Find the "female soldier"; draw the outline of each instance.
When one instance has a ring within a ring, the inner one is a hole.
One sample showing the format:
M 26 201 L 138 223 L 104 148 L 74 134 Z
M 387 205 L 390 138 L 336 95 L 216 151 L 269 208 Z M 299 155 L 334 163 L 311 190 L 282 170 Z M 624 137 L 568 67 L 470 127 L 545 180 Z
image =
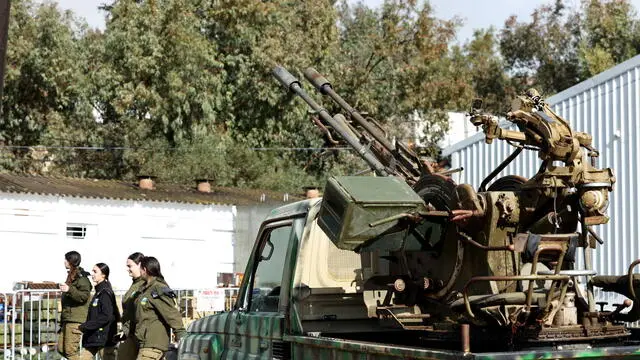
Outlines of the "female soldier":
M 177 341 L 185 331 L 179 310 L 176 308 L 175 293 L 170 289 L 162 276 L 158 260 L 153 257 L 144 257 L 140 265 L 141 275 L 145 282 L 135 302 L 135 335 L 139 343 L 140 348 L 137 360 L 160 360 L 168 349 L 170 341 L 169 330 L 173 329 Z
M 68 271 L 68 275 L 64 284 L 60 284 L 62 309 L 60 324 L 60 331 L 58 339 L 58 352 L 69 360 L 77 360 L 81 358 L 90 358 L 91 354 L 86 351 L 80 351 L 80 341 L 82 333 L 79 329 L 80 324 L 84 322 L 87 318 L 88 308 L 92 286 L 88 278 L 89 274 L 80 267 L 81 259 L 81 255 L 75 251 L 70 251 L 65 254 L 64 266 Z
M 138 345 L 135 336 L 135 300 L 140 293 L 140 289 L 144 282 L 140 272 L 140 264 L 145 255 L 139 252 L 135 252 L 128 257 L 126 264 L 128 272 L 132 279 L 132 283 L 129 289 L 122 298 L 122 307 L 123 311 L 122 318 L 122 333 L 119 340 L 124 340 L 118 347 L 118 360 L 135 360 L 138 352 Z
M 94 355 L 100 351 L 102 360 L 116 360 L 114 337 L 117 331 L 117 323 L 120 317 L 112 287 L 108 279 L 110 271 L 108 266 L 103 263 L 97 263 L 92 270 L 92 277 L 95 284 L 95 293 L 91 301 L 86 321 L 78 327 L 83 333 L 82 346 Z

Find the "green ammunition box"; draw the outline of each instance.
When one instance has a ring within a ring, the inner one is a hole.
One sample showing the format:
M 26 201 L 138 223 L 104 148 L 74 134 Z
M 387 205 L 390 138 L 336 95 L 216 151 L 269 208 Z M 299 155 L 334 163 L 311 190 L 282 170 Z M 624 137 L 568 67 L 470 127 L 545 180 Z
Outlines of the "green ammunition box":
M 318 220 L 319 226 L 336 245 L 339 249 L 356 250 L 363 244 L 389 231 L 398 225 L 399 217 L 403 214 L 425 208 L 425 203 L 415 191 L 401 179 L 394 177 L 345 176 L 343 177 L 331 177 L 326 184 Z

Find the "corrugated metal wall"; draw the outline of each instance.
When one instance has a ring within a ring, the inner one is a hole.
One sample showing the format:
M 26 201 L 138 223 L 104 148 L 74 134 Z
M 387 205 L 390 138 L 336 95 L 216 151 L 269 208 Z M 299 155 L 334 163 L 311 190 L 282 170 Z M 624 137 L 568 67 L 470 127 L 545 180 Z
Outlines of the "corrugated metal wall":
M 574 130 L 587 132 L 593 135 L 595 147 L 600 151 L 600 157 L 596 165 L 602 168 L 609 167 L 613 169 L 617 179 L 614 191 L 611 195 L 609 210 L 610 220 L 609 224 L 597 227 L 597 231 L 605 241 L 605 245 L 596 250 L 594 254 L 594 268 L 601 274 L 626 274 L 628 264 L 640 257 L 640 246 L 638 238 L 640 231 L 640 197 L 638 179 L 640 172 L 640 55 L 629 60 L 592 78 L 547 99 L 547 101 L 558 114 L 569 121 Z M 484 136 L 481 132 L 466 140 L 447 148 L 442 152 L 446 156 L 451 156 L 452 168 L 462 167 L 466 170 L 453 178 L 459 183 L 469 183 L 477 188 L 485 177 L 515 149 L 502 141 L 495 141 L 490 145 L 484 143 Z M 530 178 L 537 170 L 540 164 L 535 153 L 526 150 L 498 176 L 517 174 Z

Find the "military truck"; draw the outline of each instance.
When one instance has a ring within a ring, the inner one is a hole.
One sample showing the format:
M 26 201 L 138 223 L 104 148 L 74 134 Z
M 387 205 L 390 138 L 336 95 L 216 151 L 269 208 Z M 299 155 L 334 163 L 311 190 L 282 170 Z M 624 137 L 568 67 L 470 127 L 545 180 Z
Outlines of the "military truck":
M 374 250 L 360 254 L 338 248 L 323 231 L 318 223 L 321 212 L 322 199 L 310 199 L 274 209 L 263 223 L 251 255 L 235 308 L 231 311 L 197 320 L 189 326 L 187 335 L 179 342 L 179 360 L 231 359 L 456 359 L 461 358 L 484 359 L 530 359 L 640 357 L 640 341 L 629 339 L 613 339 L 598 346 L 593 344 L 549 344 L 518 351 L 510 349 L 506 342 L 487 344 L 473 340 L 463 326 L 457 341 L 427 339 L 422 317 L 400 308 L 386 308 L 387 317 L 378 316 L 380 306 L 391 292 L 387 287 L 401 288 L 398 283 L 387 284 L 385 275 L 392 264 L 387 252 Z M 379 178 L 364 179 L 338 178 L 334 181 L 384 191 L 370 194 L 369 200 L 386 201 L 384 190 L 388 184 L 376 182 Z
M 467 184 L 455 184 L 447 171 L 437 171 L 406 145 L 388 140 L 377 122 L 365 118 L 336 93 L 328 80 L 310 67 L 303 74 L 319 92 L 335 101 L 347 113 L 332 116 L 302 89 L 302 84 L 284 68 L 277 67 L 273 73 L 282 85 L 310 105 L 315 122 L 333 140 L 338 137 L 354 148 L 376 175 L 331 177 L 325 186 L 323 198 L 302 201 L 273 210 L 261 226 L 234 310 L 192 322 L 178 349 L 181 360 L 228 359 L 389 359 L 393 358 L 424 359 L 472 358 L 479 359 L 640 358 L 640 335 L 627 324 L 640 319 L 640 302 L 634 301 L 640 281 L 632 272 L 639 261 L 630 264 L 627 275 L 601 276 L 591 268 L 591 251 L 604 243 L 594 228 L 609 221 L 606 210 L 615 179 L 612 169 L 596 167 L 598 153 L 589 134 L 575 131 L 532 89 L 514 99 L 507 117 L 516 128 L 501 128 L 496 117 L 483 113 L 480 101 L 475 101 L 469 113 L 470 122 L 484 130 L 487 143 L 502 139 L 516 148 L 476 189 Z M 535 151 L 542 162 L 537 174 L 528 179 L 516 175 L 496 176 L 524 150 Z M 595 286 L 630 298 L 608 310 L 593 297 Z

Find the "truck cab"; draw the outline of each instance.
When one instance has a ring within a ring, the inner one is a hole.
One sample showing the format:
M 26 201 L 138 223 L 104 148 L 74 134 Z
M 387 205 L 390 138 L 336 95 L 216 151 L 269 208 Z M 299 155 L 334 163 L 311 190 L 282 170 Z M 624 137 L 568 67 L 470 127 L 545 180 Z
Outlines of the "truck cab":
M 284 359 L 291 357 L 291 347 L 284 339 L 284 335 L 353 331 L 369 322 L 361 291 L 363 278 L 359 255 L 351 251 L 338 249 L 318 227 L 317 220 L 321 199 L 316 198 L 295 203 L 273 210 L 263 223 L 251 254 L 235 307 L 231 312 L 214 315 L 193 322 L 188 329 L 188 335 L 180 342 L 179 357 L 186 360 L 253 358 Z M 349 326 L 344 326 L 345 320 L 349 320 Z

